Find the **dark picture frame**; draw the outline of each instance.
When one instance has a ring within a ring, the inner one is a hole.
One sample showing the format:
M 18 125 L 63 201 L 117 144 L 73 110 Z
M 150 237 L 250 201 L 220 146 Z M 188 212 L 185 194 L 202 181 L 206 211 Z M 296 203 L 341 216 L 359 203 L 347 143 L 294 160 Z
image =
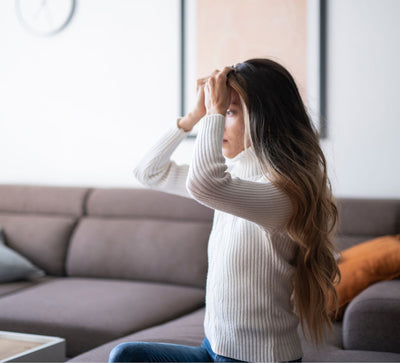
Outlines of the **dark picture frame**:
M 307 81 L 309 85 L 310 99 L 309 105 L 312 112 L 311 117 L 318 130 L 321 139 L 327 138 L 327 79 L 326 75 L 327 61 L 327 0 L 307 0 Z M 188 112 L 188 107 L 191 103 L 189 90 L 192 84 L 194 88 L 195 83 L 193 66 L 193 61 L 191 58 L 195 52 L 194 48 L 195 44 L 192 26 L 194 22 L 194 15 L 196 0 L 180 0 L 180 83 L 180 100 L 179 109 L 182 116 Z M 196 138 L 197 133 L 194 129 L 188 136 L 188 138 Z

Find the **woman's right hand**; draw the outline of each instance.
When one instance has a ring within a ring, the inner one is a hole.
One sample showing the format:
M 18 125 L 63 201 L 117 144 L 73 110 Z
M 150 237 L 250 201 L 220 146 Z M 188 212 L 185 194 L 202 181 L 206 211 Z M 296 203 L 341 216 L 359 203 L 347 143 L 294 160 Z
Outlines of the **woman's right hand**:
M 196 99 L 196 103 L 193 109 L 187 114 L 179 120 L 178 126 L 186 131 L 190 131 L 199 121 L 206 113 L 204 88 L 207 81 L 209 77 L 205 77 L 197 80 L 196 83 L 196 90 L 197 94 Z

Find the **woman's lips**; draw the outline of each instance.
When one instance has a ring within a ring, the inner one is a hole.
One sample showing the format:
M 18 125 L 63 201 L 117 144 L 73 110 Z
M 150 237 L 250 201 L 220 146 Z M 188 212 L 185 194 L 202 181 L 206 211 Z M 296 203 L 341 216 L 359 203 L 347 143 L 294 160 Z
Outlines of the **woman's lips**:
M 228 141 L 227 139 L 223 139 L 224 144 L 225 142 L 229 142 Z

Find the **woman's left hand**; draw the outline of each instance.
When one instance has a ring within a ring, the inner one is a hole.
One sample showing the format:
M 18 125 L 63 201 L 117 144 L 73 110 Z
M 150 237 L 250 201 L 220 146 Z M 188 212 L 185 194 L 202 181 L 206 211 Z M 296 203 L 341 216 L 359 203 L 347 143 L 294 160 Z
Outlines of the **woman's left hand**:
M 227 74 L 234 68 L 230 67 L 226 67 L 221 71 L 216 70 L 212 74 L 208 79 L 205 86 L 205 104 L 206 110 L 208 115 L 217 113 L 220 114 L 225 115 L 228 108 L 229 108 L 231 97 L 231 91 L 227 84 Z

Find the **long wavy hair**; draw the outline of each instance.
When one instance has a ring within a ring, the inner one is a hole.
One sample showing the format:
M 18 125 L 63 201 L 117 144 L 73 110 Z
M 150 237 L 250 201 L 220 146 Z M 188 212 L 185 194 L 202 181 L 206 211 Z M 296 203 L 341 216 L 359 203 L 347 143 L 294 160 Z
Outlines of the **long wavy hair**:
M 335 257 L 336 249 L 332 241 L 332 236 L 338 220 L 338 213 L 327 171 L 326 160 L 319 143 L 319 136 L 307 112 L 293 77 L 283 66 L 270 59 L 250 59 L 235 66 L 235 70 L 228 75 L 228 83 L 239 95 L 241 100 L 245 125 L 245 147 L 252 146 L 263 169 L 264 175 L 275 185 L 288 195 L 292 203 L 292 213 L 285 227 L 288 236 L 296 243 L 295 272 L 292 279 L 294 289 L 291 298 L 301 322 L 303 333 L 308 332 L 316 345 L 323 343 L 326 328 L 332 329 L 330 306 L 335 306 L 337 312 L 337 298 L 335 285 L 340 279 L 340 273 Z

